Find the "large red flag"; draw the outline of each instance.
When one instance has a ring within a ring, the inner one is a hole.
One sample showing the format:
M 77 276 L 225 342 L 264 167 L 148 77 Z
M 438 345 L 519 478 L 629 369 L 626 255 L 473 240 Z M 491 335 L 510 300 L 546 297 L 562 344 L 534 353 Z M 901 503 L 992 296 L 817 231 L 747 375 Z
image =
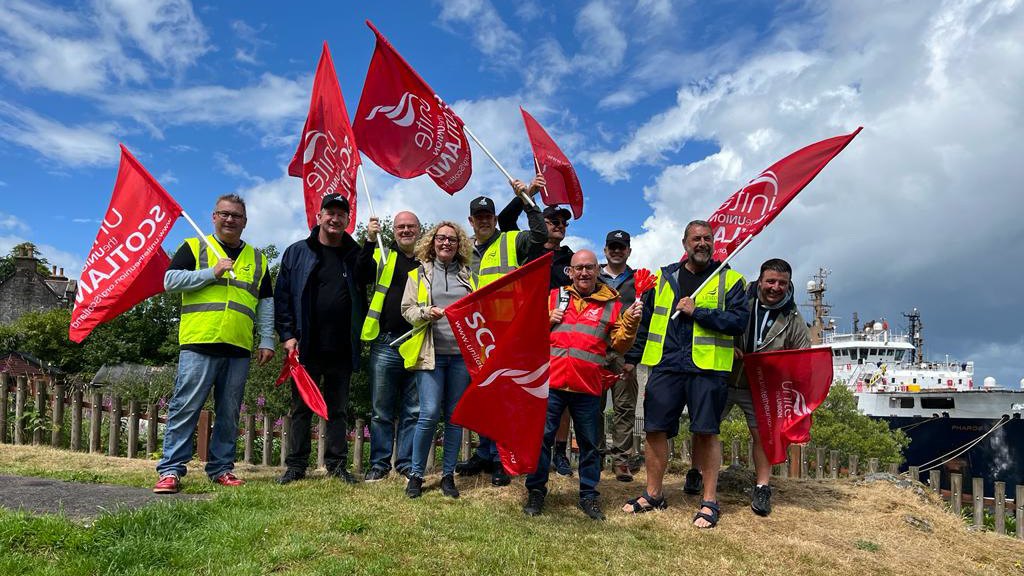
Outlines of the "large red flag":
M 752 393 L 761 443 L 772 465 L 785 461 L 788 446 L 792 443 L 801 443 L 809 441 L 812 421 L 811 413 L 826 399 L 833 376 L 832 354 L 830 348 L 811 348 L 805 349 L 745 354 L 743 358 L 744 368 Z
M 521 111 L 535 159 L 546 181 L 545 190 L 542 191 L 542 199 L 547 206 L 554 206 L 564 204 L 570 205 L 574 218 L 579 219 L 583 212 L 583 194 L 578 177 L 570 161 L 544 129 L 534 118 L 521 107 Z
M 550 350 L 547 299 L 540 296 L 548 292 L 552 254 L 547 254 L 447 307 L 445 311 L 471 376 L 471 384 L 460 400 L 451 420 L 496 441 L 503 466 L 514 475 L 535 471 L 540 452 L 547 406 Z
M 78 282 L 78 290 L 69 328 L 69 339 L 79 343 L 99 324 L 110 320 L 145 299 L 163 291 L 163 278 L 170 261 L 160 245 L 182 212 L 181 207 L 121 144 L 121 161 L 110 204 Z
M 350 220 L 347 231 L 353 232 L 356 221 L 356 179 L 360 158 L 327 42 L 324 42 L 322 52 L 315 76 L 309 109 L 297 150 L 288 168 L 289 175 L 302 178 L 308 227 L 313 228 L 316 224 L 316 216 L 320 209 L 321 199 L 328 194 L 339 193 L 347 198 L 350 208 Z
M 737 248 L 746 238 L 756 235 L 776 217 L 781 211 L 863 128 L 859 127 L 852 133 L 831 138 L 812 144 L 793 153 L 775 163 L 728 198 L 708 220 L 715 227 L 714 248 L 714 259 L 721 261 Z
M 463 122 L 413 69 L 371 23 L 366 22 L 376 36 L 376 47 L 369 66 L 354 123 L 354 131 L 363 152 L 385 171 L 399 178 L 413 178 L 426 173 L 446 192 L 453 194 L 466 186 L 472 171 L 471 152 L 463 128 Z

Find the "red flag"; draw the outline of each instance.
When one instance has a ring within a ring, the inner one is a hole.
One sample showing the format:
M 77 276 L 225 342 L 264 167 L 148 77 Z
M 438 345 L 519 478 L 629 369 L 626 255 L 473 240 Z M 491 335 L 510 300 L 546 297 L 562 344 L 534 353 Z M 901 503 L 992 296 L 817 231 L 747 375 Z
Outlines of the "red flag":
M 521 111 L 535 159 L 546 181 L 546 185 L 542 193 L 544 205 L 553 206 L 564 204 L 570 205 L 575 219 L 579 219 L 583 212 L 583 194 L 578 177 L 570 161 L 539 123 L 521 107 Z
M 772 465 L 785 461 L 788 446 L 792 443 L 801 443 L 809 441 L 812 421 L 811 413 L 826 399 L 833 376 L 832 355 L 830 348 L 811 348 L 805 349 L 745 354 L 743 358 L 744 368 L 752 393 L 761 443 Z
M 350 221 L 346 231 L 353 233 L 356 221 L 356 185 L 357 169 L 361 161 L 327 43 L 325 41 L 315 77 L 309 109 L 297 150 L 288 168 L 289 175 L 302 178 L 308 227 L 312 229 L 316 224 L 316 216 L 320 209 L 321 199 L 328 194 L 339 193 L 347 198 L 350 208 Z
M 294 381 L 300 397 L 311 410 L 325 420 L 328 420 L 328 416 L 326 404 L 319 387 L 299 361 L 297 352 L 293 350 L 286 356 L 280 373 L 275 385 L 279 386 L 290 378 Z
M 732 252 L 747 238 L 756 235 L 776 217 L 781 211 L 863 128 L 858 127 L 853 133 L 831 138 L 812 144 L 793 153 L 772 165 L 727 199 L 708 220 L 715 227 L 714 248 L 714 259 L 721 261 Z
M 426 173 L 446 192 L 453 194 L 466 186 L 472 171 L 471 152 L 463 130 L 463 122 L 407 63 L 371 23 L 366 22 L 376 36 L 376 47 L 369 66 L 354 123 L 354 131 L 363 152 L 385 171 L 399 178 L 413 178 Z
M 110 320 L 147 298 L 163 291 L 163 277 L 171 261 L 160 246 L 183 209 L 121 144 L 121 161 L 110 204 L 80 277 L 69 329 L 69 339 L 79 343 L 99 324 Z
M 537 297 L 548 292 L 552 254 L 546 254 L 447 307 L 445 311 L 471 376 L 471 384 L 460 400 L 452 416 L 453 422 L 471 429 L 496 441 L 504 468 L 514 475 L 534 472 L 539 457 L 547 408 L 550 349 L 549 338 L 550 328 L 546 298 Z

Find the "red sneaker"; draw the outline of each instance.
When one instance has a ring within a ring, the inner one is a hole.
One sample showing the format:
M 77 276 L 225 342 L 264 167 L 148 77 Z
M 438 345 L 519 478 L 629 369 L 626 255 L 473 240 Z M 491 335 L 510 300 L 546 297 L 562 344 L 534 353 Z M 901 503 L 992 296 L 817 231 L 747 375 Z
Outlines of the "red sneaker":
M 169 474 L 168 475 L 162 476 L 153 488 L 153 492 L 157 494 L 174 494 L 180 492 L 180 481 L 177 475 Z
M 244 481 L 238 478 L 231 472 L 226 472 L 215 478 L 214 482 L 224 486 L 235 487 L 243 485 Z

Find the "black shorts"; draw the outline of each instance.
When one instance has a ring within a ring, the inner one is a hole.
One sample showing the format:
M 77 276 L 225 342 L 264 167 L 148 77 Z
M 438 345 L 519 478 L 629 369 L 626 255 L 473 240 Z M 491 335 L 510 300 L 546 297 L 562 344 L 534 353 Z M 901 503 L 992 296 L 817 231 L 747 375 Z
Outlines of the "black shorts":
M 645 389 L 644 410 L 644 432 L 666 432 L 669 439 L 675 437 L 679 431 L 679 423 L 684 406 L 688 409 L 690 421 L 689 429 L 692 433 L 717 435 L 728 395 L 727 373 L 709 373 L 701 374 L 680 372 L 655 368 L 651 372 Z

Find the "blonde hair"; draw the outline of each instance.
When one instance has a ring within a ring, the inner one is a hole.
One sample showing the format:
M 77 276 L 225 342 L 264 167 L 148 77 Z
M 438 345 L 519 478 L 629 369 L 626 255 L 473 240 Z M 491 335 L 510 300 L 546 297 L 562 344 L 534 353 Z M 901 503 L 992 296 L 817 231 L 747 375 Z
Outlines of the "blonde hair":
M 463 228 L 459 225 L 450 221 L 441 221 L 428 230 L 416 243 L 414 251 L 415 256 L 422 262 L 433 262 L 436 258 L 436 251 L 434 245 L 434 239 L 439 230 L 444 227 L 449 227 L 455 230 L 456 235 L 458 239 L 458 245 L 455 257 L 455 261 L 464 266 L 469 266 L 470 262 L 471 240 Z

